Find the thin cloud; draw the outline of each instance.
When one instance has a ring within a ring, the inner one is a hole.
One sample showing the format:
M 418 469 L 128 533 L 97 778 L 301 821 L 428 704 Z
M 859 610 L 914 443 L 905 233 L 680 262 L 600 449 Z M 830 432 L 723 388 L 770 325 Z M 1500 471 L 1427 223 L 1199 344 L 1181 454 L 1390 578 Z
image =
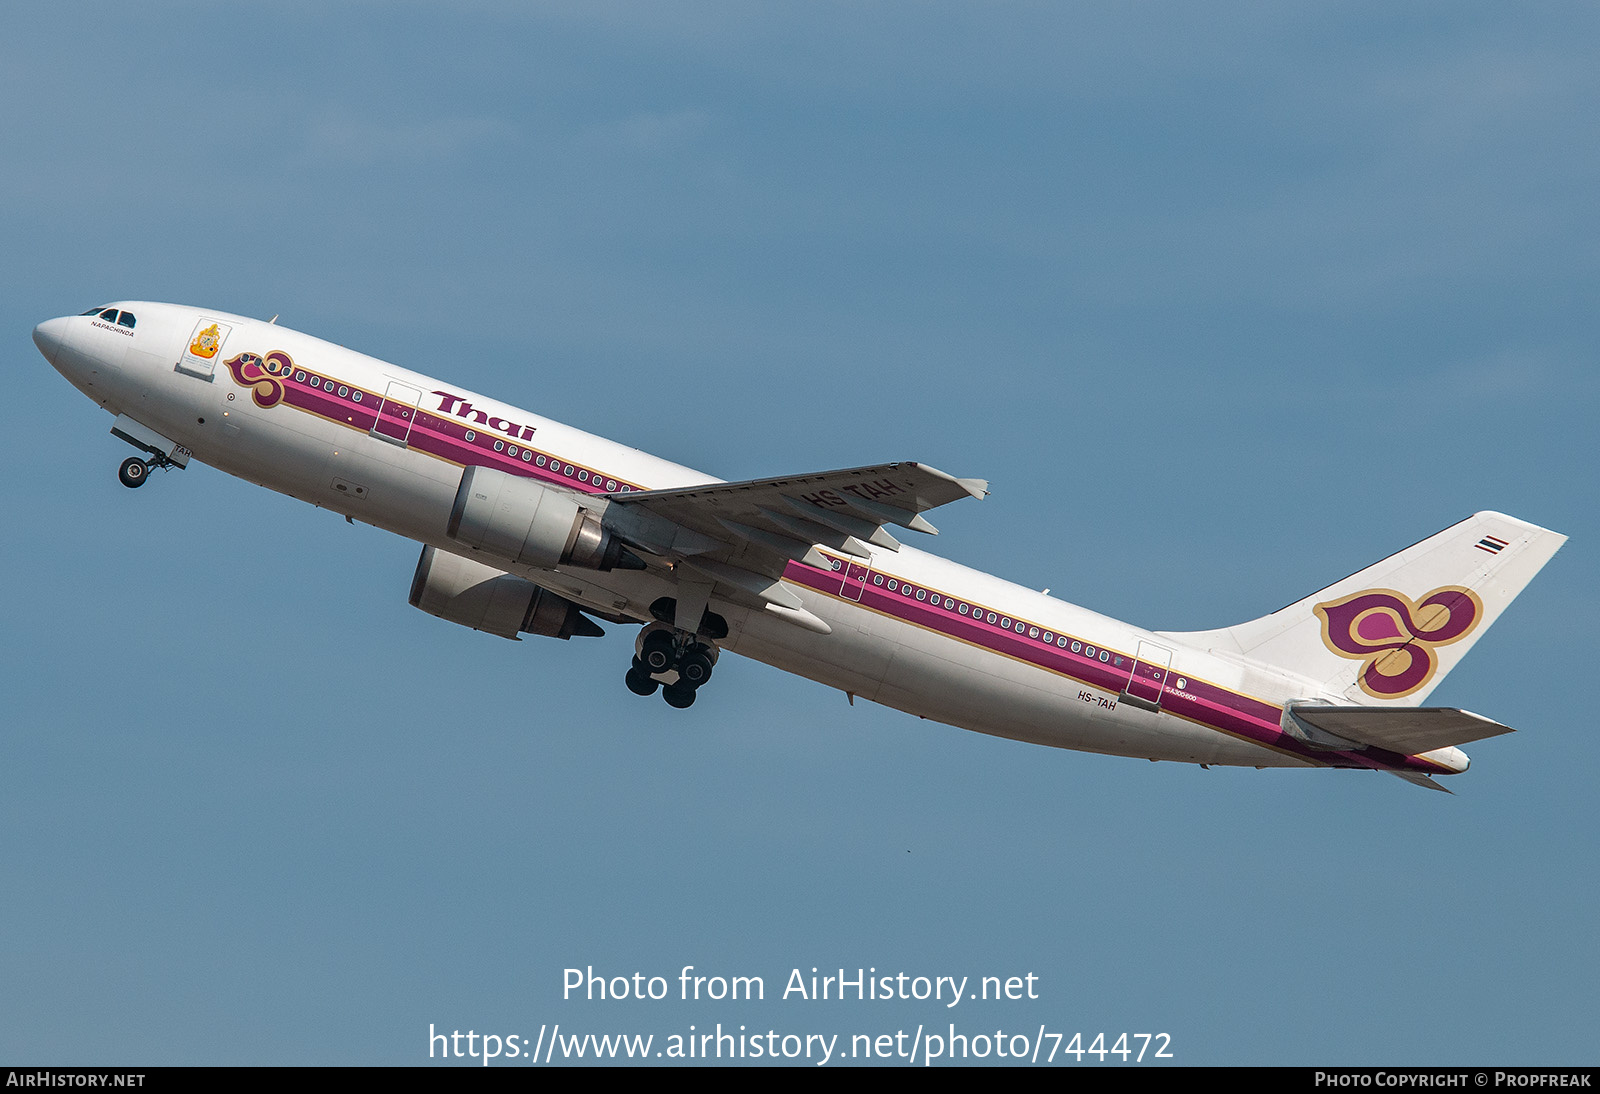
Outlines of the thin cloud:
M 592 144 L 641 153 L 658 153 L 683 148 L 697 141 L 710 127 L 710 118 L 703 112 L 692 109 L 672 112 L 642 112 L 614 121 L 591 126 L 584 133 L 585 139 Z
M 499 119 L 479 117 L 447 118 L 411 123 L 387 123 L 358 117 L 348 111 L 336 110 L 326 114 L 311 124 L 307 144 L 308 152 L 317 159 L 330 159 L 356 164 L 448 160 L 515 139 L 515 129 Z

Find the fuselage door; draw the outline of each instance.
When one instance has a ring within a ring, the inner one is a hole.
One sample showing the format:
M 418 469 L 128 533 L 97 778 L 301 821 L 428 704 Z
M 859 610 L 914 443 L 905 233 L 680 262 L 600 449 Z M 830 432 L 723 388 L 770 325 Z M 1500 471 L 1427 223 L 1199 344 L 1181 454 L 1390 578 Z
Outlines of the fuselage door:
M 1170 670 L 1172 651 L 1164 647 L 1140 640 L 1135 661 L 1128 681 L 1120 697 L 1122 701 L 1150 710 L 1159 710 L 1164 689 Z
M 402 446 L 407 445 L 422 394 L 420 390 L 398 381 L 391 381 L 370 432 L 373 436 Z
M 861 600 L 871 572 L 870 566 L 848 561 L 844 561 L 843 566 L 843 578 L 841 594 L 844 598 L 857 602 Z

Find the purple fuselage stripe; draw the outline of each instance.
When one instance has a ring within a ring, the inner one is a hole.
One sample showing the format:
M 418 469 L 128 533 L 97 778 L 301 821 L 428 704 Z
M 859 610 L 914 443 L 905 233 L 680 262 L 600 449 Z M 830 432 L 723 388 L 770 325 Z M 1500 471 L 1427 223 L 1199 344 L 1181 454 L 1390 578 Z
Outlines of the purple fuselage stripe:
M 998 615 L 995 623 L 986 622 L 990 609 L 911 583 L 912 595 L 905 594 L 906 584 L 896 577 L 897 591 L 888 591 L 889 573 L 882 585 L 875 584 L 876 572 L 857 598 L 853 587 L 848 598 L 843 595 L 843 574 L 791 560 L 785 571 L 784 579 L 824 594 L 850 601 L 921 628 L 928 629 L 1112 693 L 1122 692 L 1130 678 L 1135 658 L 1119 651 L 1105 651 L 1112 660 L 1101 662 L 1098 648 L 1067 635 L 1068 648 L 1055 644 L 1061 635 L 1029 621 Z M 1314 751 L 1281 730 L 1282 707 L 1186 676 L 1181 691 L 1170 683 L 1180 675 L 1170 671 L 1159 696 L 1164 712 L 1323 765 L 1382 769 L 1390 767 L 1447 773 L 1443 766 L 1375 748 L 1370 754 Z M 1000 619 L 1010 619 L 1011 627 L 1001 627 Z M 1026 629 L 1019 633 L 1015 628 L 1020 621 Z M 1053 637 L 1047 645 L 1042 636 L 1047 633 Z M 1072 652 L 1071 645 L 1078 645 L 1083 652 Z M 916 599 L 919 589 L 927 599 Z M 956 607 L 943 606 L 948 598 Z M 959 612 L 965 602 L 968 614 Z
M 911 583 L 913 595 L 904 595 L 905 584 L 896 576 L 878 572 L 844 596 L 844 574 L 790 560 L 783 579 L 1040 668 L 1108 692 L 1119 693 L 1128 685 L 1135 658 L 1123 651 L 1106 651 L 1112 661 L 1100 661 L 1099 649 L 1068 635 L 1068 648 L 1055 644 L 1059 634 L 1022 619 L 1023 632 L 1004 627 L 976 617 L 990 610 L 967 602 L 969 614 L 959 613 L 960 599 Z M 376 393 L 350 387 L 348 396 L 295 379 L 292 371 L 276 376 L 285 388 L 284 401 L 295 408 L 363 432 L 371 432 L 381 415 L 383 425 L 377 432 L 405 440 L 407 447 L 456 464 L 485 466 L 589 494 L 642 489 L 636 484 L 606 476 L 527 445 L 421 409 L 387 403 Z M 1282 707 L 1187 676 L 1182 690 L 1171 683 L 1179 674 L 1169 671 L 1165 684 L 1150 683 L 1166 713 L 1325 766 L 1396 768 L 1434 773 L 1451 773 L 1441 765 L 1377 748 L 1365 753 L 1315 751 L 1281 730 Z M 891 593 L 886 584 L 891 578 L 900 588 Z M 928 599 L 918 600 L 913 593 L 920 588 Z M 1096 653 L 1072 652 L 1071 644 Z M 1041 638 L 1045 632 L 1054 636 L 1048 646 Z M 959 607 L 944 608 L 946 598 Z
M 406 446 L 450 462 L 485 466 L 590 494 L 640 489 L 637 484 L 605 476 L 592 469 L 553 457 L 548 453 L 498 434 L 470 429 L 467 425 L 417 408 L 385 402 L 381 397 L 364 389 L 349 388 L 346 397 L 310 384 L 313 374 L 300 382 L 293 372 L 277 375 L 285 390 L 284 403 L 348 427 L 370 433 L 381 416 L 382 424 L 376 432 L 391 439 L 405 439 Z

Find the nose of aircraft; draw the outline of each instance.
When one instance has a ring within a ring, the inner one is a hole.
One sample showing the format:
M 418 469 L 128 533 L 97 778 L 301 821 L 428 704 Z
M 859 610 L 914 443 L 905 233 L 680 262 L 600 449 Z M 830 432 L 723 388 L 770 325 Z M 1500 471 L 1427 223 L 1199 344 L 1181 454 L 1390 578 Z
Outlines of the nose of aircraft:
M 32 336 L 36 345 L 53 367 L 56 363 L 56 357 L 67 336 L 69 319 L 65 318 L 54 318 L 41 323 L 34 328 Z

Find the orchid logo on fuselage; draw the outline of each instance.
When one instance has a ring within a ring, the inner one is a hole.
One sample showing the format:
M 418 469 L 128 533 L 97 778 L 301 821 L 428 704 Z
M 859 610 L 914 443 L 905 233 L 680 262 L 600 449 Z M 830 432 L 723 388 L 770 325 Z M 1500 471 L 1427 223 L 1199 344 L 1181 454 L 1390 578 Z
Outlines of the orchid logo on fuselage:
M 253 353 L 240 353 L 224 362 L 237 384 L 252 388 L 253 401 L 262 408 L 270 408 L 282 400 L 285 391 L 284 384 L 269 373 L 289 375 L 295 365 L 289 355 L 281 351 L 273 351 L 263 358 Z
M 1367 590 L 1313 607 L 1322 622 L 1322 637 L 1327 648 L 1340 656 L 1365 662 L 1357 680 L 1364 691 L 1379 699 L 1396 699 L 1412 694 L 1427 684 L 1439 669 L 1435 649 L 1469 636 L 1483 617 L 1481 600 L 1469 590 L 1455 585 L 1435 589 L 1418 602 L 1397 591 L 1382 589 Z

